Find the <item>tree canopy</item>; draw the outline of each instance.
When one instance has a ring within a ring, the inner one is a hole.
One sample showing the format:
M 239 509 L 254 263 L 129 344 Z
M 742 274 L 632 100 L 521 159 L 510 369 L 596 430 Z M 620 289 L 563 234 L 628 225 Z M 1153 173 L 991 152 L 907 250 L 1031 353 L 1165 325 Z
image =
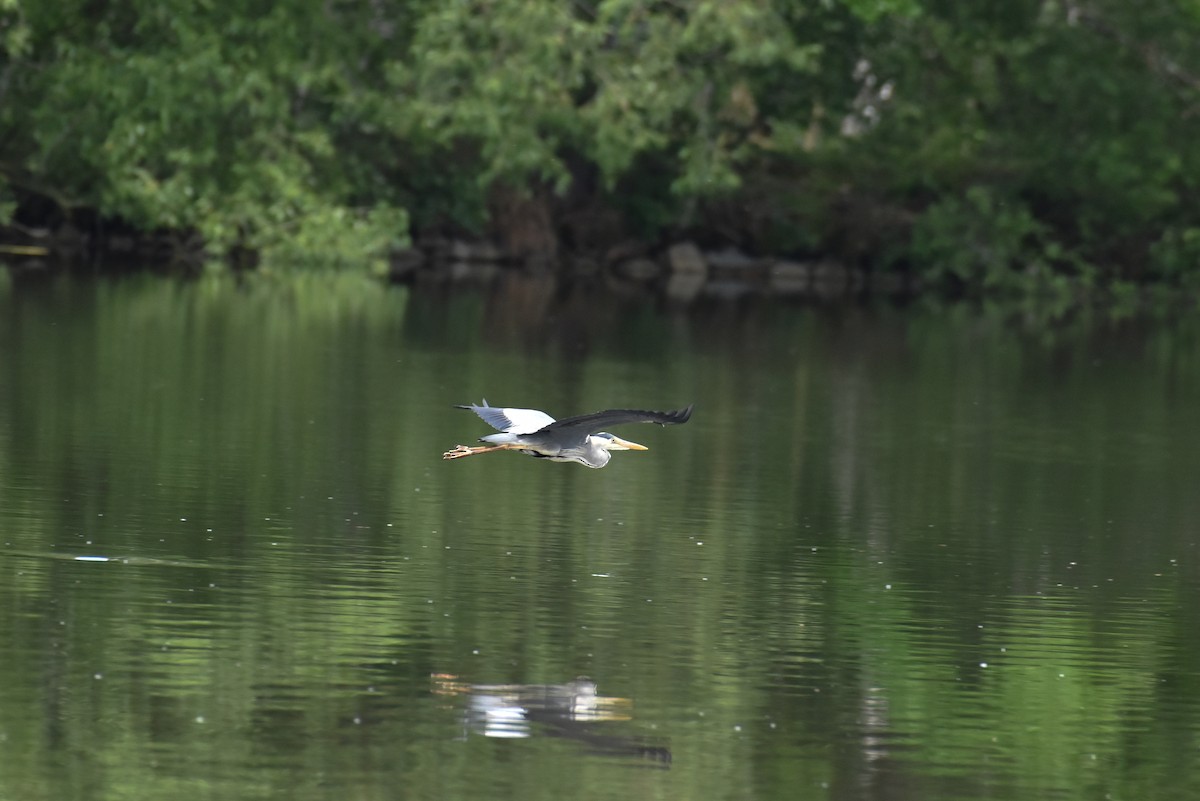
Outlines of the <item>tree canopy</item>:
M 773 254 L 832 254 L 871 270 L 907 270 L 965 287 L 1002 289 L 1055 280 L 1155 280 L 1193 285 L 1200 281 L 1200 125 L 1200 5 L 1193 0 L 1020 0 L 998 5 L 929 0 L 576 0 L 568 4 L 543 0 L 236 0 L 232 2 L 0 0 L 0 211 L 11 223 L 49 225 L 95 218 L 201 240 L 213 255 L 245 248 L 282 261 L 329 260 L 360 264 L 405 243 L 411 231 L 470 230 L 513 236 L 513 207 L 546 238 L 580 248 L 619 234 L 655 239 L 690 234 Z

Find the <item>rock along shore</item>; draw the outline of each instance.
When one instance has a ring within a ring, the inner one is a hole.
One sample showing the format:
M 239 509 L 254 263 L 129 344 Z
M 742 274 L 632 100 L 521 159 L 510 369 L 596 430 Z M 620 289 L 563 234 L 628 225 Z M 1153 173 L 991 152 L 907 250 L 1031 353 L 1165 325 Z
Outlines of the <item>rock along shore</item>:
M 568 277 L 585 277 L 601 280 L 616 290 L 639 291 L 661 295 L 673 302 L 686 304 L 702 298 L 735 299 L 748 296 L 771 297 L 807 297 L 823 301 L 865 295 L 907 297 L 919 291 L 916 281 L 906 274 L 895 272 L 867 272 L 830 259 L 798 259 L 750 256 L 735 248 L 707 251 L 690 241 L 680 241 L 658 251 L 636 244 L 617 245 L 601 256 L 568 256 L 555 263 L 513 258 L 492 243 L 450 239 L 434 239 L 420 242 L 416 247 L 398 254 L 392 261 L 388 278 L 398 282 L 436 283 L 445 282 L 489 282 L 508 272 L 556 273 Z

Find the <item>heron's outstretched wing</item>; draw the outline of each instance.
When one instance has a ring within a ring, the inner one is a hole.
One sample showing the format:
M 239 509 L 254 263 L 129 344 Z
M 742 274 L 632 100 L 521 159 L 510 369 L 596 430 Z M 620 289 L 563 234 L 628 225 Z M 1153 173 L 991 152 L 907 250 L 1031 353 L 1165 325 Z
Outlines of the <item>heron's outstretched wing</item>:
M 533 433 L 555 422 L 554 418 L 539 410 L 515 408 L 491 407 L 484 398 L 482 405 L 459 405 L 455 408 L 469 409 L 490 425 L 500 431 L 520 434 Z
M 657 411 L 622 409 L 608 410 L 562 419 L 545 426 L 548 431 L 579 431 L 589 433 L 595 433 L 616 425 L 628 423 L 654 423 L 662 425 L 687 423 L 691 416 L 693 404 L 683 409 L 670 411 Z

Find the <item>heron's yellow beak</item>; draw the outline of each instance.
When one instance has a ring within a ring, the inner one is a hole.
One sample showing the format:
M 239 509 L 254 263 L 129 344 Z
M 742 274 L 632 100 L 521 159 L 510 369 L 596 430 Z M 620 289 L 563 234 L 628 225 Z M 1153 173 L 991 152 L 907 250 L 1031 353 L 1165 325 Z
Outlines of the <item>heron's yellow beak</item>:
M 613 443 L 623 449 L 645 451 L 649 449 L 646 446 L 617 437 L 613 435 Z

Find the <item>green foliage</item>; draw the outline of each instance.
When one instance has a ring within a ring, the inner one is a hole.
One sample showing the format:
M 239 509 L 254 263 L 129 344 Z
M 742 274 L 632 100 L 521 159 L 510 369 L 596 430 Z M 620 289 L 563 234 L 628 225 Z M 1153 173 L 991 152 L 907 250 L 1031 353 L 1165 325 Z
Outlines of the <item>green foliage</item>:
M 264 266 L 346 266 L 365 267 L 381 273 L 386 267 L 385 255 L 403 244 L 408 222 L 405 210 L 386 206 L 378 206 L 368 209 L 352 209 L 338 205 L 319 204 L 310 209 L 292 208 L 287 210 L 274 228 L 260 230 L 258 238 L 259 247 L 264 251 Z
M 758 74 L 779 69 L 798 76 L 814 67 L 815 46 L 799 43 L 775 4 L 699 0 L 667 6 L 630 0 L 611 0 L 590 6 L 528 2 L 487 3 L 467 2 L 439 4 L 419 19 L 408 56 L 389 71 L 394 87 L 411 100 L 397 111 L 397 131 L 403 139 L 425 140 L 446 153 L 467 144 L 478 160 L 461 166 L 476 173 L 481 190 L 498 181 L 519 184 L 538 179 L 565 190 L 573 178 L 566 156 L 577 153 L 596 167 L 610 188 L 646 155 L 660 160 L 676 194 L 695 197 L 738 187 L 739 171 L 751 152 L 745 134 L 757 123 Z M 460 165 L 441 164 L 452 171 Z
M 476 148 L 479 187 L 485 188 L 497 180 L 541 178 L 563 185 L 569 177 L 555 155 L 559 141 L 572 135 L 572 92 L 578 89 L 581 78 L 580 57 L 591 49 L 584 26 L 574 18 L 568 5 L 533 2 L 511 3 L 490 10 L 483 3 L 459 2 L 432 6 L 421 18 L 412 41 L 411 57 L 393 65 L 390 76 L 394 86 L 412 100 L 397 110 L 399 130 L 405 137 L 423 139 L 448 148 L 464 140 Z
M 878 27 L 890 34 L 873 48 L 873 70 L 896 81 L 895 102 L 884 112 L 881 124 L 857 144 L 859 164 L 888 163 L 887 179 L 894 201 L 909 207 L 933 195 L 936 207 L 966 211 L 958 200 L 971 187 L 987 188 L 996 202 L 1019 203 L 1020 209 L 989 224 L 981 220 L 963 235 L 975 239 L 996 237 L 985 260 L 986 283 L 1005 285 L 1030 256 L 1015 243 L 1035 238 L 1101 267 L 1101 275 L 1110 279 L 1143 274 L 1151 244 L 1159 240 L 1165 225 L 1178 226 L 1181 208 L 1194 209 L 1200 166 L 1200 133 L 1190 110 L 1200 97 L 1200 58 L 1191 44 L 1200 33 L 1200 21 L 1165 0 L 1136 7 L 1102 1 L 1074 9 L 1056 4 L 1011 3 L 1005 10 L 935 2 L 925 3 L 919 26 L 898 18 L 883 19 Z M 919 224 L 912 243 L 919 250 L 929 245 L 929 226 L 942 225 L 938 213 Z M 959 273 L 975 256 L 969 252 L 954 257 Z M 1069 260 L 1051 265 L 1072 272 L 1079 268 Z M 1183 229 L 1200 224 L 1190 209 Z M 985 217 L 989 212 L 975 201 L 974 210 Z
M 0 179 L 0 225 L 7 224 L 11 221 L 15 213 L 17 206 L 17 202 L 8 186 Z
M 386 194 L 369 195 L 347 178 L 356 160 L 341 157 L 330 115 L 351 102 L 348 58 L 339 52 L 352 42 L 338 33 L 346 19 L 309 0 L 264 6 L 217 9 L 185 2 L 139 4 L 127 15 L 114 9 L 87 27 L 88 10 L 67 1 L 41 4 L 27 12 L 34 42 L 27 58 L 14 63 L 16 103 L 7 105 L 2 120 L 7 133 L 25 151 L 20 173 L 67 192 L 69 205 L 92 207 L 144 229 L 196 230 L 216 254 L 237 246 L 261 250 L 268 259 L 286 242 L 289 253 L 302 246 L 310 259 L 359 258 L 366 242 L 375 255 L 405 238 L 407 228 Z
M 1024 0 L 998 5 L 932 0 L 838 0 L 804 5 L 776 0 L 582 0 L 571 4 L 530 0 L 384 0 L 368 4 L 299 0 L 210 4 L 173 0 L 99 4 L 76 0 L 0 0 L 0 178 L 24 197 L 50 198 L 68 216 L 84 208 L 147 230 L 197 231 L 213 253 L 251 247 L 270 261 L 373 261 L 406 240 L 408 225 L 486 227 L 500 188 L 548 191 L 565 205 L 606 205 L 625 214 L 626 229 L 661 237 L 691 226 L 726 231 L 752 248 L 791 242 L 879 265 L 897 259 L 988 288 L 1011 288 L 1028 267 L 1074 276 L 1086 260 L 1101 280 L 1182 279 L 1197 270 L 1190 231 L 1200 228 L 1200 49 L 1200 13 L 1169 0 L 1137 4 L 1098 0 L 1082 5 Z M 862 199 L 888 224 L 864 233 Z
M 1028 208 L 1016 201 L 999 199 L 985 187 L 971 187 L 963 198 L 946 197 L 930 207 L 919 219 L 914 227 L 910 254 L 918 263 L 922 272 L 935 281 L 953 280 L 964 286 L 1003 289 L 1015 289 L 1045 267 L 1045 226 L 1035 220 Z
M 1169 281 L 1186 283 L 1193 288 L 1200 288 L 1200 227 L 1172 227 L 1163 232 L 1162 237 L 1152 245 L 1150 250 L 1151 266 L 1157 275 Z

